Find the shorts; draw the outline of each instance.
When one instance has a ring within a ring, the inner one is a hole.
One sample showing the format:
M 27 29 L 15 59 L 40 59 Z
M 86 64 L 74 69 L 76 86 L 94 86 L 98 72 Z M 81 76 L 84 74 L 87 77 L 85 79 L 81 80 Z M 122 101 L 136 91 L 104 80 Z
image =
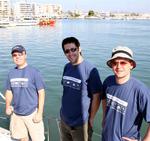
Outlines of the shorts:
M 32 120 L 37 111 L 37 110 L 31 114 L 27 116 L 23 116 L 17 115 L 14 113 L 12 114 L 10 123 L 10 127 L 11 137 L 15 139 L 19 139 L 28 137 L 28 132 L 30 136 L 32 140 L 33 141 L 44 141 L 45 138 L 44 133 L 44 126 L 43 121 L 41 121 L 38 123 L 34 123 L 33 120 Z

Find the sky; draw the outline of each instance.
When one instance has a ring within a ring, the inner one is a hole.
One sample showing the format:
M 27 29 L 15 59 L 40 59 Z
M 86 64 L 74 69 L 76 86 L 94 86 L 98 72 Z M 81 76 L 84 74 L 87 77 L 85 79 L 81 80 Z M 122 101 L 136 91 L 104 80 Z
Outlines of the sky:
M 101 12 L 131 12 L 150 13 L 150 0 L 25 0 L 29 2 L 44 3 L 57 4 L 61 4 L 63 9 L 63 11 L 73 10 L 78 9 L 78 10 L 87 11 L 92 10 Z M 14 0 L 16 1 L 18 0 Z

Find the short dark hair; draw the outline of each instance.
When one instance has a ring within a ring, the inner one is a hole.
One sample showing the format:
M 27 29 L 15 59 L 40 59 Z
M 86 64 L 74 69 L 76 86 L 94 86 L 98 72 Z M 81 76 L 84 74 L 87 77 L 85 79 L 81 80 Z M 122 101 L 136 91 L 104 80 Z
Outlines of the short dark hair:
M 64 45 L 68 44 L 69 43 L 74 43 L 78 49 L 80 47 L 80 43 L 78 39 L 74 37 L 69 37 L 65 38 L 62 42 L 62 48 L 64 52 Z

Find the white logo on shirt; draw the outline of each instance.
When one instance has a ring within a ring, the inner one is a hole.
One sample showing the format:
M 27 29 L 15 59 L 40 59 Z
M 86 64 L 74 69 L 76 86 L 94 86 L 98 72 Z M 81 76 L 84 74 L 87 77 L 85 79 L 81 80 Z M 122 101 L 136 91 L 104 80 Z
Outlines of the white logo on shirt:
M 75 89 L 80 90 L 81 88 L 81 80 L 73 77 L 67 76 L 63 76 L 63 86 L 69 87 Z
M 11 87 L 28 87 L 28 78 L 14 78 L 10 80 L 11 83 Z
M 120 99 L 116 97 L 109 94 L 107 94 L 107 106 L 108 106 L 117 111 L 123 114 L 125 114 L 126 109 L 128 105 L 128 103 L 127 102 Z

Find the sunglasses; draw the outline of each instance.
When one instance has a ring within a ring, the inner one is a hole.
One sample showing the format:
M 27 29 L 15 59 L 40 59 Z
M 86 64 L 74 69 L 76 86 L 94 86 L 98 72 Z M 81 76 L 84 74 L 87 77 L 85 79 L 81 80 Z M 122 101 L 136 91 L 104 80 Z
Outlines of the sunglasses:
M 72 49 L 68 49 L 64 50 L 64 53 L 67 54 L 71 52 L 74 52 L 78 49 L 76 48 L 70 48 Z
M 23 56 L 23 53 L 17 53 L 15 54 L 16 53 L 12 54 L 12 57 L 18 57 L 16 56 L 20 57 Z
M 110 64 L 113 66 L 118 66 L 116 65 L 124 66 L 128 64 L 128 62 L 124 61 L 116 62 L 114 61 Z

